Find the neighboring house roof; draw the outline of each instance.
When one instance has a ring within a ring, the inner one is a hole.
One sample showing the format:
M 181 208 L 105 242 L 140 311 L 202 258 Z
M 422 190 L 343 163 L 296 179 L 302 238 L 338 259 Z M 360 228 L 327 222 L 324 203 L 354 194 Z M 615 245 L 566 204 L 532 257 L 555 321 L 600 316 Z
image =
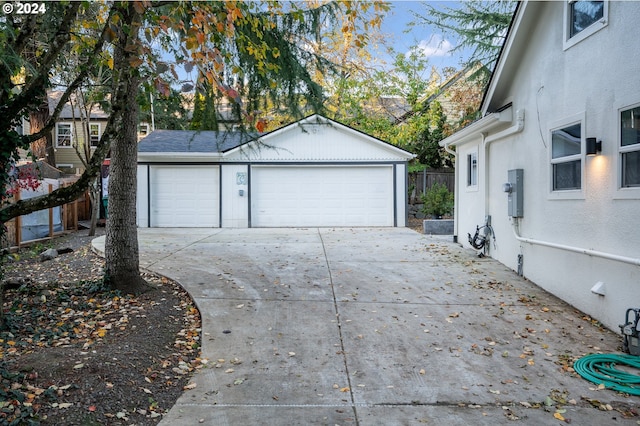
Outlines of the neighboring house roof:
M 52 179 L 58 179 L 65 175 L 63 172 L 56 168 L 43 161 L 39 160 L 35 162 L 28 162 L 17 166 L 18 170 L 23 173 L 29 176 L 33 176 L 39 179 L 49 178 Z
M 259 136 L 257 134 L 245 133 L 237 131 L 222 131 L 156 130 L 140 141 L 138 148 L 138 152 L 154 152 L 211 153 L 224 152 L 239 146 Z
M 388 115 L 390 119 L 397 121 L 407 114 L 411 112 L 411 107 L 407 101 L 403 97 L 395 96 L 382 96 L 378 98 L 378 109 L 381 110 Z
M 450 102 L 445 99 L 440 99 L 446 96 L 449 90 L 457 84 L 467 81 L 474 75 L 480 72 L 483 68 L 487 69 L 480 62 L 476 62 L 458 71 L 437 88 L 434 92 L 427 96 L 423 96 L 419 101 L 425 105 L 429 105 L 434 101 L 439 100 L 441 103 L 449 122 L 455 119 L 450 113 Z M 415 111 L 408 110 L 396 120 L 395 124 L 400 124 L 407 120 L 415 114 Z
M 506 98 L 507 94 L 500 91 L 508 90 L 507 79 L 513 79 L 514 73 L 522 57 L 527 51 L 526 46 L 530 42 L 529 35 L 538 17 L 534 10 L 538 10 L 542 2 L 519 1 L 516 7 L 502 47 L 484 94 L 480 107 L 481 115 L 479 119 L 460 129 L 450 136 L 441 141 L 439 145 L 444 147 L 461 144 L 470 140 L 479 132 L 494 127 L 511 123 L 513 119 L 513 111 L 502 104 L 502 99 Z
M 81 111 L 78 105 L 79 101 L 74 94 L 69 98 L 73 103 L 73 110 L 69 102 L 65 104 L 59 116 L 58 121 L 77 119 L 83 118 L 85 114 L 84 110 Z M 64 93 L 63 91 L 52 91 L 48 93 L 48 100 L 50 113 L 52 114 L 54 110 L 60 101 L 60 99 Z M 110 116 L 102 110 L 96 103 L 91 110 L 91 119 L 102 119 L 107 120 Z

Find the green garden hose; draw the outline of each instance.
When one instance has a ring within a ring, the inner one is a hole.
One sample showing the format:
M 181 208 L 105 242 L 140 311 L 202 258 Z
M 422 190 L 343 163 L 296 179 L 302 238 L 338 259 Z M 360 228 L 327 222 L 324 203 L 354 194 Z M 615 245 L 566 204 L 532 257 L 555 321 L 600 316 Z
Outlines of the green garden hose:
M 640 396 L 640 375 L 630 373 L 616 368 L 616 364 L 622 364 L 640 370 L 640 357 L 638 356 L 623 354 L 592 354 L 583 357 L 575 361 L 573 366 L 574 370 L 584 378 L 598 385 L 602 384 L 607 388 L 620 392 L 636 396 Z

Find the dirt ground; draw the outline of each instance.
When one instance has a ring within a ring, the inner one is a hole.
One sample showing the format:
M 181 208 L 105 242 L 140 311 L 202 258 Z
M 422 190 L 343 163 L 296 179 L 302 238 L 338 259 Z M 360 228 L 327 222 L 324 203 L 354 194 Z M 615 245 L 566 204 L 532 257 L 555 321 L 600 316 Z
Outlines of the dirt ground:
M 200 315 L 187 293 L 174 282 L 153 275 L 144 275 L 154 289 L 138 297 L 106 291 L 101 285 L 103 260 L 90 251 L 90 239 L 84 230 L 24 249 L 12 255 L 6 265 L 4 297 L 2 305 L 6 326 L 0 330 L 0 424 L 111 425 L 156 425 L 189 384 L 191 374 L 207 362 L 200 359 Z M 60 255 L 53 260 L 40 262 L 39 253 L 49 248 L 71 248 L 73 252 Z
M 418 219 L 414 217 L 409 217 L 407 221 L 407 228 L 414 230 L 419 233 L 423 233 L 423 219 Z

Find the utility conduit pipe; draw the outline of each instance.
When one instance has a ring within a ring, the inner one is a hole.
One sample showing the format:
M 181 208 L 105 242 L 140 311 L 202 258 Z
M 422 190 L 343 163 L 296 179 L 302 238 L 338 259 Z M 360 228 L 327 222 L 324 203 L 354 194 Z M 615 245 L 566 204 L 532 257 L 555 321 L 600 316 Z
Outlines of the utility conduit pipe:
M 484 154 L 485 192 L 484 196 L 485 200 L 485 218 L 491 214 L 490 203 L 490 157 L 489 153 L 490 153 L 489 145 L 494 142 L 521 132 L 523 131 L 525 122 L 525 113 L 523 109 L 518 109 L 516 112 L 515 123 L 510 127 L 492 135 L 487 135 L 487 133 L 482 132 L 482 145 L 484 149 Z M 494 242 L 495 240 L 495 234 L 494 236 Z
M 636 266 L 640 266 L 640 259 L 617 255 L 604 252 L 576 247 L 555 243 L 544 241 L 523 237 L 519 235 L 518 225 L 514 222 L 513 227 L 513 232 L 515 237 L 518 241 L 534 245 L 538 245 L 557 249 L 601 258 L 614 261 L 630 264 Z
M 516 112 L 516 118 L 514 124 L 508 128 L 499 132 L 485 137 L 484 140 L 485 147 L 491 143 L 498 140 L 505 138 L 514 134 L 519 133 L 524 129 L 525 117 L 525 111 L 522 109 L 518 109 Z
M 457 243 L 458 231 L 458 223 L 457 216 L 458 218 L 459 190 L 459 174 L 454 168 L 454 229 L 453 233 L 454 243 Z M 455 168 L 458 169 L 458 157 L 456 152 L 451 149 L 449 144 L 444 144 L 445 151 L 453 156 L 455 160 Z M 424 174 L 426 178 L 426 168 Z M 425 185 L 426 188 L 426 182 Z

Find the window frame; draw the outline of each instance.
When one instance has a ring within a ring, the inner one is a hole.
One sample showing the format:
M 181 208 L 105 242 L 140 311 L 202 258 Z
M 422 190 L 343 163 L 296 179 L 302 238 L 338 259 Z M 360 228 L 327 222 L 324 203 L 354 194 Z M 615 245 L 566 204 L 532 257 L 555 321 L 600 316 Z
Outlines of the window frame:
M 577 2 L 577 0 L 564 1 L 564 10 L 563 17 L 564 15 L 563 42 L 563 50 L 566 50 L 604 28 L 608 25 L 608 18 L 609 0 L 603 0 L 603 16 L 599 19 L 578 33 L 572 36 L 571 33 L 573 16 L 572 15 L 571 5 Z
M 629 198 L 636 199 L 640 198 L 640 185 L 636 186 L 623 186 L 623 177 L 624 169 L 623 158 L 625 154 L 633 152 L 640 152 L 640 142 L 626 146 L 622 146 L 622 128 L 621 124 L 623 112 L 640 107 L 640 102 L 636 102 L 619 107 L 616 111 L 616 129 L 617 159 L 618 169 L 616 174 L 617 186 L 617 191 L 616 198 Z
M 140 123 L 138 124 L 137 133 L 139 138 L 145 137 L 149 135 L 150 131 L 150 125 L 147 123 Z M 146 128 L 146 132 L 145 133 L 141 132 L 142 127 Z
M 469 190 L 477 190 L 478 186 L 479 170 L 478 154 L 478 150 L 474 149 L 466 153 L 466 160 L 467 158 L 466 167 L 466 188 Z M 474 165 L 474 160 L 475 162 L 475 168 Z
M 90 122 L 89 125 L 89 146 L 92 148 L 96 148 L 99 143 L 101 136 L 101 123 L 95 122 Z M 94 141 L 94 136 L 92 133 L 92 128 L 93 126 L 97 126 L 97 133 L 95 136 L 95 144 Z
M 584 199 L 586 182 L 585 173 L 586 163 L 585 159 L 586 155 L 585 143 L 586 139 L 585 134 L 585 113 L 583 112 L 555 122 L 551 125 L 548 132 L 549 138 L 548 151 L 549 179 L 548 190 L 550 199 Z M 553 132 L 554 132 L 580 123 L 581 128 L 580 135 L 580 153 L 569 155 L 558 158 L 553 158 Z M 555 189 L 554 165 L 572 162 L 580 161 L 580 188 L 566 189 Z
M 74 141 L 74 127 L 72 122 L 56 122 L 56 129 L 55 148 L 72 148 Z M 69 145 L 60 145 L 60 137 L 62 136 L 60 132 L 60 126 L 69 126 Z

